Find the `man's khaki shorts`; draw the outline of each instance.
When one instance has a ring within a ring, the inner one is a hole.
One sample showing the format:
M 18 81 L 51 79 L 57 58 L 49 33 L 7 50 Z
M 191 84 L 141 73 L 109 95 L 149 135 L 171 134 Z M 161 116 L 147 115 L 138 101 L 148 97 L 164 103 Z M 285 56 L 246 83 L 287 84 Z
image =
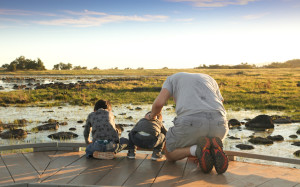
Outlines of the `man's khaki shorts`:
M 166 135 L 166 147 L 168 152 L 171 152 L 178 148 L 188 147 L 197 144 L 197 140 L 202 136 L 213 137 L 219 137 L 222 141 L 228 133 L 228 125 L 226 117 L 219 112 L 203 112 L 201 113 L 195 114 L 187 116 L 176 117 L 173 122 L 174 126 L 169 129 Z

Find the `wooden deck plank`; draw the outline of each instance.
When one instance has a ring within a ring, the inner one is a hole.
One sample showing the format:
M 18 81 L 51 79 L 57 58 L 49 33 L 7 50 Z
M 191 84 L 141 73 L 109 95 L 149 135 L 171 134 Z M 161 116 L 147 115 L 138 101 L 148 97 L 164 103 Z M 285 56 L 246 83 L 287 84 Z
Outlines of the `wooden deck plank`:
M 0 148 L 1 151 L 4 150 L 22 149 L 31 148 L 46 147 L 57 147 L 57 142 L 54 142 L 50 143 L 38 143 L 28 144 L 24 144 L 8 145 L 1 145 Z
M 90 159 L 87 161 L 91 163 L 91 166 L 89 167 L 69 182 L 68 184 L 81 185 L 93 185 L 95 184 L 110 172 L 112 168 L 113 168 L 120 162 L 124 159 L 125 155 L 124 153 L 118 153 L 115 159 L 111 160 L 104 160 Z
M 136 154 L 136 158 L 134 159 L 132 159 L 124 158 L 119 164 L 112 168 L 112 170 L 100 180 L 97 184 L 97 185 L 101 185 L 105 186 L 109 185 L 116 186 L 120 186 L 125 183 L 125 182 L 130 176 L 139 166 L 144 160 L 148 156 L 145 154 Z
M 185 170 L 182 178 L 177 184 L 177 185 L 192 186 L 223 186 L 227 184 L 236 180 L 238 180 L 236 176 L 227 171 L 226 173 L 219 175 L 218 175 L 214 169 L 213 169 L 211 173 L 206 174 L 202 172 L 200 168 L 197 165 L 197 161 L 195 164 L 195 158 L 189 158 L 187 162 Z M 234 164 L 233 167 L 237 167 Z M 230 166 L 229 169 L 230 171 Z
M 298 169 L 292 169 L 288 168 L 286 169 L 290 169 L 286 171 L 285 174 L 279 175 L 277 175 L 278 178 L 286 180 L 295 182 L 300 184 L 300 169 L 296 170 Z M 291 174 L 292 172 L 292 176 Z
M 254 174 L 250 174 L 248 175 L 247 175 L 240 180 L 242 180 L 248 184 L 248 185 L 250 184 L 256 186 L 262 185 L 263 184 L 272 179 L 262 176 L 261 176 Z
M 183 176 L 183 175 L 187 161 L 188 159 L 186 158 L 175 162 L 172 162 L 166 161 L 155 180 L 152 186 L 150 187 L 161 187 L 174 186 Z
M 300 183 L 300 169 L 289 168 L 276 166 L 277 167 L 262 165 L 254 164 L 261 168 L 257 173 L 259 175 L 263 175 L 264 177 L 273 178 L 278 178 L 283 179 L 288 181 L 292 181 L 298 183 Z M 253 164 L 249 164 L 251 165 L 252 168 L 253 166 Z
M 58 153 L 60 152 L 56 151 L 43 151 L 44 154 L 48 156 L 50 160 L 52 160 L 56 158 L 58 158 L 54 156 Z
M 180 181 L 177 182 L 177 185 L 182 186 L 180 185 L 189 186 L 199 186 L 203 185 L 202 179 L 203 180 L 204 179 L 202 171 L 198 168 L 196 162 L 195 164 L 196 159 L 194 158 L 188 158 L 185 169 L 183 175 L 183 176 Z M 215 171 L 214 170 L 211 174 L 214 175 L 215 173 Z M 211 175 L 209 174 L 205 174 L 206 176 Z
M 257 186 L 260 187 L 292 187 L 298 184 L 295 182 L 285 180 L 277 178 L 273 179 L 272 179 L 260 185 Z
M 36 182 L 39 178 L 39 174 L 35 169 L 28 161 L 21 152 L 17 154 L 8 154 L 2 155 L 3 162 L 5 163 L 12 177 L 16 183 L 32 182 Z
M 148 155 L 147 157 L 140 165 L 135 171 L 135 172 L 131 174 L 131 175 L 128 179 L 123 185 L 128 186 L 151 186 L 158 174 L 165 161 L 153 161 L 149 158 L 151 158 L 151 155 Z
M 60 170 L 74 162 L 82 157 L 85 153 L 86 152 L 67 152 L 59 151 L 54 155 L 52 155 L 52 159 L 53 159 L 48 166 L 45 171 L 41 176 L 39 182 L 43 182 L 44 180 L 58 172 Z
M 51 158 L 47 155 L 50 154 L 55 154 L 55 152 L 50 152 L 52 153 L 46 152 L 32 152 L 30 153 L 25 153 L 23 154 L 26 158 L 37 171 L 38 171 L 39 175 L 42 175 L 45 170 L 49 164 L 51 160 Z
M 174 163 L 165 161 L 161 162 L 151 161 L 150 155 L 142 154 L 138 154 L 135 160 L 125 158 L 127 153 L 119 153 L 116 159 L 112 160 L 105 160 L 87 159 L 83 156 L 84 152 L 59 152 L 51 152 L 17 153 L 0 155 L 0 185 L 5 185 L 14 184 L 14 182 L 21 183 L 32 183 L 39 182 L 39 166 L 41 171 L 44 166 L 42 162 L 48 160 L 49 165 L 44 172 L 41 182 L 47 185 L 73 185 L 77 186 L 84 185 L 123 186 L 121 185 L 130 186 L 195 186 L 259 186 L 263 187 L 274 186 L 293 186 L 300 187 L 300 169 L 291 168 L 233 161 L 229 163 L 229 167 L 226 173 L 219 175 L 214 170 L 209 174 L 204 174 L 196 165 L 193 158 L 180 161 Z
M 14 181 L 11 176 L 2 159 L 0 155 L 0 185 L 8 184 L 13 183 L 14 183 Z
M 30 183 L 13 183 L 15 184 L 3 185 L 3 187 L 28 187 L 29 185 L 28 184 Z M 35 183 L 31 183 L 29 184 L 33 184 Z
M 292 183 L 295 185 L 300 182 L 299 179 L 300 173 L 299 169 L 287 168 L 275 166 L 270 166 L 258 164 L 250 163 L 237 162 L 233 162 L 233 164 L 237 164 L 241 166 L 241 167 L 236 168 L 232 169 L 230 169 L 225 173 L 230 173 L 239 179 L 228 184 L 234 186 L 258 186 L 270 183 L 267 181 L 271 181 L 277 178 L 286 181 L 287 185 L 288 183 Z
M 95 164 L 95 160 L 87 159 L 86 159 L 85 155 L 78 160 L 67 166 L 56 173 L 43 181 L 43 183 L 60 184 L 66 184 L 81 173 L 83 171 L 89 167 L 93 166 Z
M 232 170 L 226 172 L 230 172 L 233 175 L 237 177 L 238 180 L 228 183 L 231 185 L 252 186 L 257 186 L 262 184 L 271 179 L 266 176 L 267 174 L 268 176 L 268 170 L 267 172 L 265 168 L 262 168 L 258 165 L 252 165 L 252 167 L 249 167 L 249 165 L 244 163 L 240 163 L 238 164 L 242 166 L 241 167 L 233 169 Z M 260 172 L 264 172 L 266 174 L 264 175 L 260 174 Z
M 59 158 L 60 156 L 55 155 L 58 154 L 62 153 L 63 152 L 57 151 L 43 151 L 50 159 L 52 161 Z

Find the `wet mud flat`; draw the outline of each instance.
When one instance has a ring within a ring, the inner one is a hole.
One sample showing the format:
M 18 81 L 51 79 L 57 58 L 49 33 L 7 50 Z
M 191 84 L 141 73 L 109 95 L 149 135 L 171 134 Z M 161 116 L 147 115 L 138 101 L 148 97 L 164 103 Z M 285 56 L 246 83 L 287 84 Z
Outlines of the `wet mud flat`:
M 132 76 L 110 75 L 57 75 L 33 75 L 23 76 L 17 75 L 19 76 L 11 75 L 0 75 L 0 91 L 5 91 L 7 92 L 15 90 L 24 90 L 41 89 L 39 88 L 50 86 L 54 84 L 65 85 L 74 85 L 86 82 L 95 82 L 101 80 L 123 78 L 135 78 L 138 76 Z

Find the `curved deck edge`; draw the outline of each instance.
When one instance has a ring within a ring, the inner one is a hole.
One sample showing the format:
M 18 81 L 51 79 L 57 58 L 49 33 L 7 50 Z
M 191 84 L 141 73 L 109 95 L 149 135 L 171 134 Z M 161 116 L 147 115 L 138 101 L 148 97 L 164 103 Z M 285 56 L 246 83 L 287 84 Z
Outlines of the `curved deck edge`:
M 35 152 L 42 151 L 79 151 L 81 147 L 86 147 L 86 143 L 68 143 L 55 142 L 51 143 L 44 143 L 28 144 L 12 145 L 4 146 L 0 146 L 0 151 L 10 150 L 19 149 L 33 148 L 34 153 Z M 271 161 L 287 163 L 300 165 L 300 159 L 297 159 L 280 157 L 265 155 L 255 154 L 251 153 L 247 153 L 235 151 L 226 151 L 225 149 L 225 152 L 228 156 L 230 160 L 235 160 L 235 157 L 240 157 L 256 159 Z
M 37 187 L 41 186 L 54 187 L 95 187 L 95 185 L 79 185 L 63 184 L 51 184 L 35 183 L 14 183 L 16 184 L 12 184 L 0 185 L 0 187 L 2 186 L 9 187 Z

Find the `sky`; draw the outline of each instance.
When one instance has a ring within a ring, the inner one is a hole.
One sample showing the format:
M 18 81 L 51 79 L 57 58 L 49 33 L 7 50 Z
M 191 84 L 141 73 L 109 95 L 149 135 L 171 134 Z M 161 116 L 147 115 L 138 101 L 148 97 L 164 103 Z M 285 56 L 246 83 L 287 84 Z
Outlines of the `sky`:
M 52 69 L 54 65 L 62 62 L 91 69 L 95 67 L 101 69 L 120 68 L 143 68 L 147 69 L 174 68 L 193 68 L 202 65 L 236 65 L 241 63 L 258 64 L 277 62 L 283 62 L 293 59 L 300 59 L 300 0 L 0 0 L 0 65 L 9 64 L 18 57 L 23 56 L 28 59 L 36 60 L 40 58 L 48 70 Z

